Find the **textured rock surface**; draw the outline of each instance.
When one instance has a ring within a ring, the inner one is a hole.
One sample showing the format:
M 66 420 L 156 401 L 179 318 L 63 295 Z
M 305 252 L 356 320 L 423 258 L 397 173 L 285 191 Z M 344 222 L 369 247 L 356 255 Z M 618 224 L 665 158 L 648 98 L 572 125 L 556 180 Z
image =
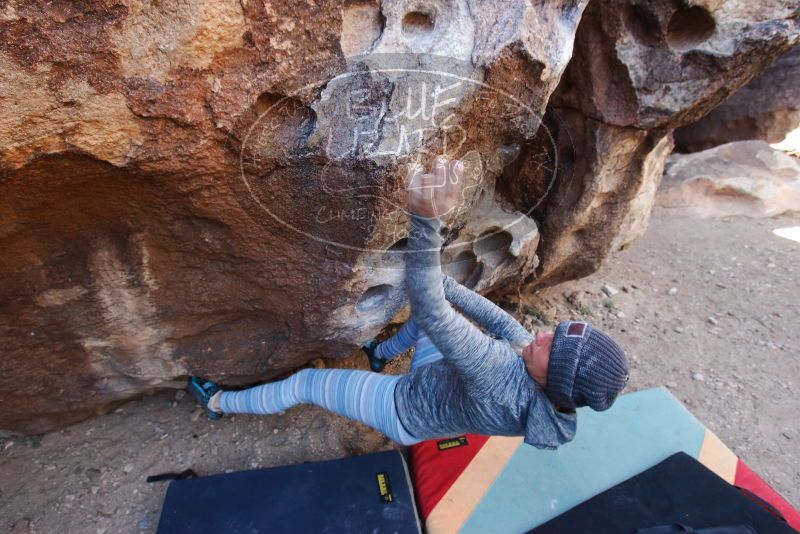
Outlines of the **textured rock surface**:
M 797 3 L 776 1 L 750 2 L 715 0 L 698 0 L 690 2 L 651 0 L 632 3 L 621 0 L 591 3 L 584 17 L 576 38 L 575 57 L 565 78 L 557 104 L 564 106 L 577 107 L 593 118 L 616 126 L 644 128 L 672 128 L 698 119 L 761 71 L 777 57 L 788 50 L 797 40 Z
M 444 153 L 467 160 L 471 178 L 463 208 L 449 223 L 447 269 L 480 290 L 536 274 L 546 283 L 591 272 L 612 248 L 621 246 L 643 229 L 673 127 L 698 118 L 797 40 L 796 3 L 772 1 L 755 9 L 735 0 L 686 9 L 669 2 L 642 2 L 528 1 L 344 2 L 143 2 L 127 0 L 93 4 L 8 2 L 0 12 L 0 364 L 0 428 L 35 433 L 84 418 L 151 389 L 178 385 L 187 374 L 204 374 L 234 384 L 280 374 L 317 357 L 343 355 L 379 331 L 404 304 L 401 265 L 405 216 L 402 207 L 406 163 Z M 538 128 L 549 101 L 548 128 Z
M 703 150 L 729 142 L 756 139 L 764 140 L 773 143 L 781 141 L 787 133 L 800 126 L 800 47 L 795 47 L 779 58 L 765 70 L 700 120 L 677 129 L 674 134 L 676 149 L 682 152 L 693 152 Z
M 548 159 L 560 168 L 549 196 L 534 209 L 542 234 L 536 283 L 545 286 L 592 273 L 612 250 L 625 246 L 645 231 L 664 162 L 671 149 L 671 133 L 674 128 L 700 118 L 798 40 L 797 3 L 787 2 L 690 2 L 691 6 L 678 2 L 656 1 L 629 2 L 617 0 L 591 3 L 585 11 L 575 39 L 574 56 L 548 106 L 548 124 L 559 149 Z M 505 175 L 505 187 L 521 211 L 530 207 L 537 196 L 526 198 L 525 191 L 537 191 L 544 187 L 540 161 L 552 144 L 543 134 L 523 148 L 519 166 Z
M 405 216 L 402 210 L 405 164 L 415 155 L 425 164 L 436 152 L 466 159 L 476 177 L 464 207 L 478 206 L 482 217 L 468 219 L 466 209 L 451 222 L 451 235 L 465 255 L 473 254 L 471 285 L 486 289 L 506 276 L 533 273 L 538 234 L 534 220 L 494 200 L 494 179 L 520 143 L 535 133 L 543 110 L 570 57 L 574 33 L 586 2 L 568 0 L 533 6 L 527 1 L 482 2 L 441 1 L 426 6 L 400 1 L 339 3 L 165 1 L 154 4 L 132 0 L 94 5 L 11 2 L 0 13 L 0 319 L 2 428 L 35 433 L 78 420 L 153 388 L 177 386 L 187 374 L 207 375 L 236 384 L 292 370 L 315 357 L 344 355 L 380 330 L 403 305 L 401 255 Z M 417 100 L 423 115 L 401 119 L 406 103 L 403 89 L 427 91 L 428 98 L 446 82 L 413 74 L 422 67 L 479 80 L 439 94 L 437 116 Z M 389 54 L 362 63 L 345 57 L 366 52 Z M 495 109 L 500 92 L 519 109 Z M 384 66 L 409 68 L 408 76 L 379 72 Z M 410 54 L 440 53 L 458 61 L 446 61 Z M 510 217 L 520 224 L 490 237 Z
M 657 195 L 657 205 L 673 209 L 676 213 L 704 217 L 714 216 L 743 215 L 754 217 L 772 217 L 788 212 L 800 212 L 800 160 L 772 148 L 765 141 L 740 141 L 726 144 L 694 154 L 674 154 L 668 160 L 664 177 Z

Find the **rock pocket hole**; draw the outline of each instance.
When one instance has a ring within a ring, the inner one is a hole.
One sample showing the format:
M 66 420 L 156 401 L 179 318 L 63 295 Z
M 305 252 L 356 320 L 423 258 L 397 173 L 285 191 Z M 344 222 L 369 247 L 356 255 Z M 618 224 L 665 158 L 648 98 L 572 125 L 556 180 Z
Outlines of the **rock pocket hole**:
M 287 157 L 292 154 L 301 151 L 307 138 L 313 131 L 316 120 L 316 116 L 313 110 L 294 98 L 275 93 L 266 92 L 260 94 L 251 108 L 255 122 L 244 142 L 243 153 L 246 162 L 251 161 L 251 158 L 259 161 L 265 158 L 276 158 Z
M 356 305 L 357 312 L 368 312 L 382 307 L 388 299 L 393 288 L 394 287 L 388 284 L 382 284 L 368 288 L 359 299 Z
M 481 269 L 476 256 L 472 251 L 463 251 L 450 261 L 443 266 L 444 272 L 460 283 L 470 288 L 474 287 L 480 278 Z
M 513 238 L 509 232 L 496 229 L 483 232 L 475 241 L 473 248 L 479 259 L 485 263 L 493 267 L 500 265 L 503 261 L 513 258 L 509 251 Z
M 682 51 L 693 48 L 707 40 L 712 36 L 715 30 L 715 22 L 709 11 L 699 6 L 695 6 L 687 9 L 681 9 L 675 12 L 670 19 L 668 25 L 666 39 L 669 46 L 675 50 Z
M 433 17 L 429 14 L 417 11 L 406 13 L 402 21 L 402 28 L 404 35 L 413 38 L 423 37 L 429 35 L 433 30 L 435 25 Z
M 658 21 L 654 14 L 642 6 L 636 4 L 625 6 L 624 17 L 625 25 L 635 40 L 640 43 L 650 47 L 657 46 L 661 41 L 661 33 Z

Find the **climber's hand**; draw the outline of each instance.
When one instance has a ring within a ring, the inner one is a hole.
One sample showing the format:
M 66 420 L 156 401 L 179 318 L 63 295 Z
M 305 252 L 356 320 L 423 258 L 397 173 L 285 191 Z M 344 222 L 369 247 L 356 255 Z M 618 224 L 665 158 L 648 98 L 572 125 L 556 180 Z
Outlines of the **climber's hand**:
M 464 167 L 463 163 L 458 160 L 450 161 L 444 158 L 437 158 L 434 163 L 433 173 L 424 173 L 421 165 L 415 164 L 409 165 L 408 176 L 407 198 L 409 213 L 430 218 L 436 217 L 443 218 L 456 208 L 461 197 L 460 193 L 463 185 Z

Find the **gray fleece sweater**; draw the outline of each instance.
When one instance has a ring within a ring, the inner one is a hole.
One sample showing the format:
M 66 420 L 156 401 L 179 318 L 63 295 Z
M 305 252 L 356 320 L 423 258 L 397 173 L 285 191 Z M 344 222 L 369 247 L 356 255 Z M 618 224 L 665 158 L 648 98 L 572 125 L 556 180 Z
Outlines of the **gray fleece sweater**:
M 400 379 L 394 392 L 399 418 L 408 431 L 419 439 L 450 437 L 468 433 L 488 435 L 525 436 L 525 442 L 540 448 L 554 448 L 573 439 L 577 415 L 558 412 L 537 383 L 528 375 L 522 359 L 511 346 L 524 347 L 533 340 L 532 336 L 509 315 L 486 299 L 459 285 L 453 280 L 442 275 L 440 264 L 440 221 L 411 215 L 409 223 L 409 249 L 406 255 L 406 283 L 414 320 L 443 355 L 443 359 L 417 369 Z M 465 314 L 495 337 L 485 334 L 466 318 L 454 310 L 445 299 L 445 290 L 450 301 Z

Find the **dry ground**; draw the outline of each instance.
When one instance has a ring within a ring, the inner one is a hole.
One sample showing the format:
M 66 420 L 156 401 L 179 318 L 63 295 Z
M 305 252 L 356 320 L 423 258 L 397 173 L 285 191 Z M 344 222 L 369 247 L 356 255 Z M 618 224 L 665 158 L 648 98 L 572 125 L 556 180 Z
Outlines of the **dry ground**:
M 549 289 L 537 295 L 508 296 L 503 299 L 544 323 L 571 317 L 585 317 L 611 331 L 628 352 L 633 366 L 631 389 L 667 385 L 692 411 L 793 503 L 800 506 L 800 370 L 800 244 L 772 234 L 774 228 L 800 226 L 800 218 L 753 219 L 733 218 L 697 221 L 657 212 L 645 237 L 610 260 L 599 272 L 583 280 Z M 190 398 L 179 392 L 165 392 L 130 403 L 115 412 L 44 436 L 0 440 L 0 532 L 133 533 L 155 531 L 166 484 L 145 484 L 146 475 L 192 468 L 201 475 L 354 455 L 392 447 L 381 435 L 311 407 L 300 407 L 272 417 L 236 416 L 212 423 L 199 416 Z M 391 365 L 390 372 L 403 372 L 409 363 L 404 359 Z M 350 358 L 337 366 L 361 366 L 361 358 Z M 601 289 L 606 283 L 620 291 L 610 298 Z

